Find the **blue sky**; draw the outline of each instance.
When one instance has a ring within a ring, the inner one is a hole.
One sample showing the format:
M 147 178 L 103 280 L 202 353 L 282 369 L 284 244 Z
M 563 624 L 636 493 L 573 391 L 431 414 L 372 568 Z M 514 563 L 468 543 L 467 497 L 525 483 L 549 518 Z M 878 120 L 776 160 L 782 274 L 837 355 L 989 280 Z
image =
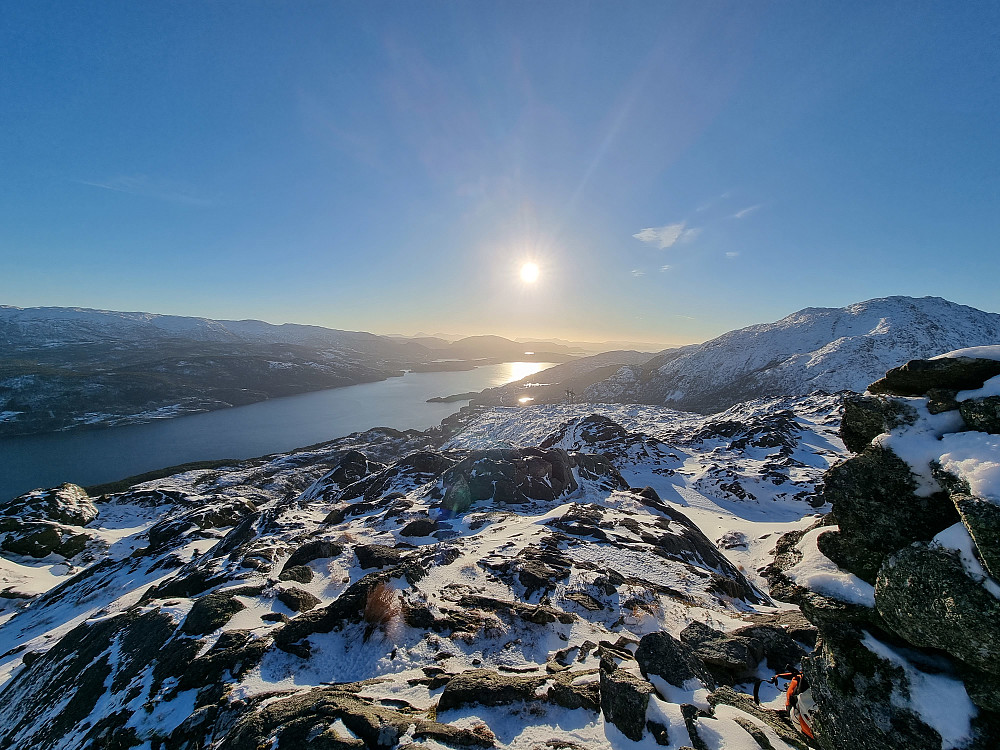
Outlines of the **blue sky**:
M 1000 3 L 776 2 L 491 3 L 437 2 L 5 3 L 0 38 L 0 305 L 65 305 L 315 324 L 385 333 L 449 332 L 686 343 L 812 306 L 839 306 L 887 294 L 934 295 L 997 312 L 1000 266 Z M 522 284 L 517 270 L 528 259 L 542 268 L 537 284 Z

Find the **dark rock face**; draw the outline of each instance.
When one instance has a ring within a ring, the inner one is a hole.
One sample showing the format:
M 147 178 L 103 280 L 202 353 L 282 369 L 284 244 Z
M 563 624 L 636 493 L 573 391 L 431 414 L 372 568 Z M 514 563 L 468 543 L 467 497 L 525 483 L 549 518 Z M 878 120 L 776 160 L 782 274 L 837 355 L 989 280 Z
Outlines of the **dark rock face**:
M 438 523 L 428 518 L 415 520 L 409 523 L 400 530 L 400 535 L 406 537 L 424 537 L 433 534 L 438 528 Z
M 439 699 L 438 710 L 442 711 L 467 705 L 477 705 L 496 706 L 509 704 L 518 701 L 529 701 L 534 699 L 536 689 L 545 681 L 545 676 L 525 676 L 501 675 L 490 669 L 480 669 L 458 675 L 449 681 Z
M 48 490 L 35 490 L 0 504 L 0 550 L 25 557 L 42 558 L 54 553 L 68 559 L 82 553 L 93 537 L 82 529 L 98 516 L 98 509 L 82 488 L 71 484 L 64 484 L 57 488 Z
M 461 513 L 477 501 L 491 500 L 496 503 L 516 504 L 537 500 L 552 500 L 577 488 L 577 483 L 572 471 L 573 463 L 567 452 L 561 449 L 542 449 L 527 448 L 475 451 L 446 472 L 443 478 L 446 493 L 443 505 L 452 512 Z
M 914 541 L 930 539 L 936 534 L 959 520 L 954 505 L 943 492 L 925 498 L 915 494 L 916 484 L 909 466 L 890 451 L 871 446 L 860 455 L 832 468 L 825 477 L 825 499 L 832 503 L 840 529 L 839 545 L 820 549 L 842 567 L 872 584 L 885 556 Z M 900 507 L 906 507 L 906 513 L 895 512 Z
M 198 532 L 203 530 L 236 527 L 245 519 L 255 513 L 257 509 L 253 503 L 240 499 L 231 499 L 201 507 L 195 507 L 161 521 L 149 529 L 148 536 L 150 549 L 155 550 L 174 543 L 183 536 L 199 536 Z
M 283 570 L 298 566 L 304 566 L 313 561 L 319 559 L 335 558 L 343 553 L 343 545 L 327 540 L 314 540 L 303 545 L 292 553 L 283 566 Z
M 1000 601 L 966 573 L 956 553 L 919 543 L 899 551 L 887 559 L 880 570 L 876 586 L 876 605 L 890 627 L 899 635 L 916 646 L 941 649 L 977 669 L 994 674 L 1000 670 Z
M 182 625 L 182 631 L 191 635 L 201 635 L 211 633 L 224 625 L 238 612 L 246 607 L 231 595 L 223 593 L 214 593 L 199 598 L 189 612 Z
M 303 612 L 311 610 L 321 603 L 321 600 L 312 594 L 304 590 L 292 587 L 280 591 L 277 596 L 278 600 L 294 612 Z
M 903 396 L 922 396 L 932 389 L 968 390 L 981 387 L 985 381 L 1000 374 L 1000 361 L 965 357 L 928 360 L 912 360 L 901 366 L 888 371 L 883 378 L 870 385 L 868 389 L 870 393 Z
M 622 668 L 616 668 L 612 671 L 600 670 L 600 683 L 601 706 L 605 719 L 615 725 L 625 736 L 634 741 L 641 741 L 646 725 L 646 712 L 651 694 L 655 694 L 655 688 L 648 682 Z
M 694 653 L 719 682 L 732 684 L 741 679 L 755 674 L 758 663 L 763 659 L 763 649 L 755 642 L 742 636 L 731 635 L 715 630 L 700 622 L 692 622 L 680 634 L 680 640 L 692 648 Z
M 279 575 L 279 580 L 284 581 L 293 581 L 301 583 L 308 583 L 312 581 L 314 574 L 310 568 L 304 565 L 299 565 L 284 568 Z
M 668 632 L 658 632 L 644 635 L 634 656 L 644 676 L 651 674 L 657 675 L 676 687 L 684 687 L 684 683 L 692 679 L 698 680 L 710 687 L 714 687 L 715 682 L 691 647 L 674 638 Z
M 884 750 L 889 747 L 904 750 L 941 750 L 941 736 L 901 701 L 889 700 L 894 692 L 908 694 L 909 680 L 902 668 L 876 655 L 862 644 L 860 632 L 854 640 L 825 640 L 818 654 L 804 661 L 803 670 L 811 686 L 817 706 L 815 734 L 824 749 L 857 748 L 864 750 Z
M 807 643 L 809 636 L 771 624 L 760 624 L 747 626 L 731 631 L 730 636 L 747 640 L 755 653 L 762 653 L 767 662 L 769 668 L 778 671 L 783 671 L 798 664 L 805 655 L 805 651 L 796 641 L 795 635 L 804 635 Z M 810 628 L 814 646 L 815 640 L 815 628 Z
M 432 740 L 449 746 L 468 747 L 490 747 L 494 743 L 488 734 L 427 720 L 414 711 L 392 710 L 361 698 L 343 687 L 313 688 L 303 693 L 255 707 L 238 721 L 219 746 L 220 750 L 253 750 L 270 745 L 272 737 L 276 737 L 278 745 L 336 750 L 343 748 L 375 748 L 385 750 L 395 747 L 412 725 L 414 738 Z M 339 719 L 358 739 L 354 739 L 339 732 L 333 724 Z
M 361 569 L 378 568 L 383 568 L 398 565 L 404 556 L 404 551 L 389 546 L 372 544 L 374 545 L 364 545 L 356 547 L 355 552 Z
M 143 669 L 170 637 L 174 629 L 173 621 L 158 610 L 143 614 L 132 611 L 95 623 L 83 623 L 75 628 L 50 650 L 16 675 L 0 696 L 0 711 L 6 717 L 17 717 L 12 721 L 6 721 L 0 731 L 0 744 L 9 748 L 58 747 L 63 736 L 84 723 L 105 691 L 105 684 L 126 685 Z M 110 648 L 115 638 L 127 638 L 127 657 L 119 662 L 111 659 Z M 68 697 L 68 703 L 51 717 L 48 712 Z M 96 740 L 101 728 L 95 725 L 88 734 Z
M 347 452 L 341 459 L 338 465 L 332 472 L 330 476 L 332 480 L 341 486 L 346 486 L 354 483 L 360 480 L 369 473 L 369 463 L 367 457 L 361 452 L 352 450 Z

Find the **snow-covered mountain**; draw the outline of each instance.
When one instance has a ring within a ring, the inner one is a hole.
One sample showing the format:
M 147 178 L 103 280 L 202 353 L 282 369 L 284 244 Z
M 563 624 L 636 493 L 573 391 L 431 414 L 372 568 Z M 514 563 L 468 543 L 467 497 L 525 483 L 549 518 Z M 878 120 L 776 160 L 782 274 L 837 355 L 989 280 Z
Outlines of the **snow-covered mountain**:
M 230 321 L 142 312 L 123 312 L 70 307 L 21 308 L 10 306 L 0 306 L 0 346 L 5 350 L 79 344 L 141 342 L 145 344 L 166 339 L 179 339 L 204 342 L 269 344 L 278 343 L 341 349 L 347 351 L 387 357 L 412 356 L 429 353 L 426 348 L 411 342 L 399 341 L 369 333 L 325 328 L 320 326 L 293 324 L 276 325 L 257 320 Z
M 896 296 L 857 303 L 844 308 L 806 308 L 773 323 L 755 325 L 727 333 L 699 346 L 665 352 L 645 364 L 624 367 L 613 376 L 588 388 L 583 397 L 589 401 L 664 404 L 674 408 L 710 413 L 753 398 L 846 390 L 862 391 L 886 371 L 913 359 L 924 359 L 959 348 L 1000 343 L 1000 314 L 986 312 L 935 297 L 915 298 Z

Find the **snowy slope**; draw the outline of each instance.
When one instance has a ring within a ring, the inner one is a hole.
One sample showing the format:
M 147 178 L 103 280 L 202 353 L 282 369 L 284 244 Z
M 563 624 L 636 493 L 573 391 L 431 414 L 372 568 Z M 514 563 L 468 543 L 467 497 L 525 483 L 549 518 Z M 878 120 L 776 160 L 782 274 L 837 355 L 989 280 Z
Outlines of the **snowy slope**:
M 607 380 L 589 387 L 584 395 L 587 400 L 665 404 L 675 408 L 710 413 L 754 397 L 805 394 L 815 391 L 863 390 L 889 369 L 912 359 L 928 358 L 953 349 L 1000 343 L 1000 316 L 937 298 L 890 297 L 862 302 L 843 308 L 806 308 L 774 323 L 756 325 L 727 333 L 662 364 L 626 367 Z
M 635 646 L 648 633 L 679 635 L 694 622 L 724 630 L 785 616 L 766 596 L 758 574 L 779 534 L 814 521 L 814 483 L 845 450 L 836 435 L 840 401 L 824 397 L 760 400 L 708 418 L 650 406 L 556 406 L 484 410 L 455 435 L 374 429 L 302 451 L 179 474 L 89 501 L 73 487 L 23 497 L 0 509 L 14 541 L 25 541 L 17 523 L 29 519 L 93 539 L 78 555 L 34 557 L 0 552 L 8 602 L 0 623 L 0 738 L 7 747 L 81 748 L 114 740 L 122 747 L 294 747 L 323 731 L 347 744 L 362 736 L 372 747 L 659 747 L 649 732 L 632 744 L 598 705 L 609 669 L 621 680 L 639 680 Z M 669 737 L 668 747 L 750 748 L 749 725 L 767 737 L 774 748 L 802 747 L 778 715 L 707 703 L 714 676 L 678 688 L 658 678 L 645 715 Z M 526 466 L 518 481 L 539 491 L 534 497 L 476 499 L 465 511 L 449 510 L 453 489 L 491 472 L 498 478 Z M 384 583 L 393 606 L 384 621 L 361 616 L 375 585 Z M 569 461 L 573 474 L 560 492 L 547 462 Z M 494 687 L 461 693 L 463 681 L 492 680 Z M 775 688 L 763 686 L 764 705 L 781 701 Z M 761 659 L 750 671 L 765 678 L 774 672 Z M 688 717 L 680 704 L 696 704 L 707 713 Z M 746 694 L 746 675 L 728 681 Z

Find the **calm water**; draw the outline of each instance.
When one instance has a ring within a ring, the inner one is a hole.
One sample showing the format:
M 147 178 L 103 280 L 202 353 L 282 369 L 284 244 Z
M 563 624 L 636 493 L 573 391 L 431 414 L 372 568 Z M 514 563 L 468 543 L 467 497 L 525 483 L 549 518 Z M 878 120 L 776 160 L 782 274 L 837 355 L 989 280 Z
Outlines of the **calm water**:
M 50 487 L 67 481 L 83 485 L 99 484 L 159 468 L 194 461 L 230 458 L 246 458 L 290 450 L 380 425 L 401 429 L 423 429 L 435 425 L 467 402 L 428 404 L 427 398 L 481 390 L 517 380 L 548 367 L 553 363 L 512 362 L 461 372 L 411 373 L 399 378 L 271 400 L 251 405 L 133 426 L 0 439 L 0 500 L 37 487 Z

